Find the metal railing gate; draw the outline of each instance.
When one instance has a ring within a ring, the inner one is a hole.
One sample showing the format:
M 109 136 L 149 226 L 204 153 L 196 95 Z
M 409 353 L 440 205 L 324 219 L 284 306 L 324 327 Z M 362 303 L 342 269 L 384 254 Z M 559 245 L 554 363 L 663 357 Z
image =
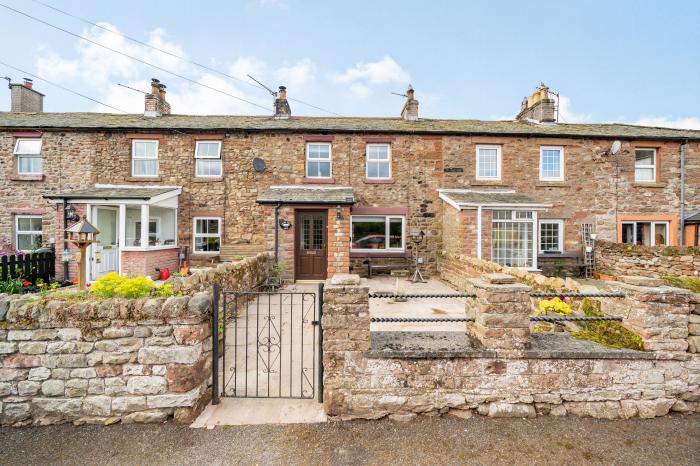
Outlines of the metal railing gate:
M 317 395 L 318 401 L 322 401 L 321 333 L 320 322 L 322 307 L 323 286 L 319 285 L 319 293 L 281 290 L 268 292 L 252 291 L 242 292 L 222 291 L 217 284 L 214 288 L 212 328 L 212 341 L 212 360 L 217 362 L 212 365 L 212 403 L 216 405 L 221 397 L 258 398 L 283 398 L 310 399 Z

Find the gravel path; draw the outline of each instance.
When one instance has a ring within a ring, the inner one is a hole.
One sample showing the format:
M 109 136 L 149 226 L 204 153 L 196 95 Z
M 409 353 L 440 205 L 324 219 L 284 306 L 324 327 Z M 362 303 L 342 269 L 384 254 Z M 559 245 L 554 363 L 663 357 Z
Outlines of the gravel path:
M 0 464 L 110 464 L 200 464 L 205 465 L 230 464 L 376 465 L 451 464 L 572 464 L 639 465 L 648 464 L 697 465 L 700 460 L 700 415 L 676 415 L 650 420 L 608 421 L 580 418 L 495 419 L 477 418 L 463 420 L 447 416 L 439 418 L 421 417 L 405 424 L 386 420 L 306 425 L 277 425 L 219 428 L 212 430 L 195 429 L 171 424 L 155 425 L 117 425 L 109 427 L 75 427 L 68 425 L 38 428 L 0 429 Z

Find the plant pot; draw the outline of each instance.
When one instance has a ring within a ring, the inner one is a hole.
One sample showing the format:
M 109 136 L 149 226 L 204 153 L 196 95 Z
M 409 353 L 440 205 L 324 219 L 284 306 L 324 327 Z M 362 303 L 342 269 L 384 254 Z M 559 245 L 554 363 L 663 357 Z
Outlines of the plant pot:
M 593 272 L 592 274 L 593 278 L 600 280 L 607 281 L 614 281 L 615 277 L 611 275 L 605 273 L 599 272 Z

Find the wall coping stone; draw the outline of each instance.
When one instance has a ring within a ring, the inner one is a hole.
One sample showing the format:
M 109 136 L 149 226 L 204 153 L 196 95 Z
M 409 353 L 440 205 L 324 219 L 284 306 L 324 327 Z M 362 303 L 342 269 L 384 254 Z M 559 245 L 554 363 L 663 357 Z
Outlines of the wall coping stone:
M 480 278 L 473 278 L 468 281 L 475 287 L 480 289 L 484 289 L 488 291 L 503 292 L 503 293 L 514 292 L 523 292 L 530 291 L 531 287 L 525 284 L 520 283 L 502 284 L 489 283 Z
M 335 274 L 330 280 L 330 285 L 360 285 L 360 276 L 356 274 Z
M 617 281 L 609 282 L 611 288 L 617 288 L 625 290 L 629 290 L 634 292 L 650 294 L 657 294 L 661 295 L 668 294 L 674 294 L 691 296 L 696 295 L 692 291 L 680 288 L 671 287 L 666 285 L 662 286 L 643 286 L 632 284 Z
M 661 279 L 634 275 L 624 275 L 618 277 L 618 281 L 628 284 L 640 286 L 657 287 L 664 286 L 665 282 Z
M 481 276 L 482 280 L 488 283 L 493 284 L 497 284 L 501 285 L 508 284 L 512 284 L 516 283 L 516 279 L 514 276 L 504 273 L 486 273 Z

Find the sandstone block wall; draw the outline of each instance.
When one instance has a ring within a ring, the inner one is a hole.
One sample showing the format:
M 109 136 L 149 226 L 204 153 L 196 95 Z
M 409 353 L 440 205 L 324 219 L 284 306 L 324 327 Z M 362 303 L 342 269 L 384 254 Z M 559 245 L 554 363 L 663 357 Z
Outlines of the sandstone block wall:
M 341 419 L 375 419 L 389 415 L 412 416 L 416 414 L 436 415 L 450 413 L 463 418 L 478 414 L 499 417 L 509 416 L 532 417 L 539 415 L 573 415 L 612 419 L 638 416 L 644 418 L 666 415 L 671 410 L 681 412 L 700 411 L 700 357 L 686 353 L 673 354 L 660 347 L 650 360 L 647 352 L 643 358 L 617 357 L 603 359 L 558 357 L 523 358 L 523 353 L 496 350 L 495 355 L 467 357 L 391 358 L 375 357 L 368 351 L 371 345 L 368 293 L 366 286 L 334 286 L 329 283 L 325 287 L 323 316 L 324 336 L 324 408 L 329 416 Z M 494 302 L 492 308 L 511 304 Z
M 700 250 L 695 248 L 665 247 L 655 247 L 613 243 L 606 241 L 597 241 L 595 248 L 596 270 L 615 276 L 622 275 L 636 275 L 657 278 L 665 275 L 700 276 Z
M 189 296 L 129 300 L 116 298 L 99 301 L 76 302 L 30 297 L 0 296 L 0 424 L 5 425 L 43 425 L 68 422 L 106 425 L 116 422 L 161 422 L 171 419 L 181 422 L 190 422 L 203 407 L 210 396 L 208 385 L 211 369 L 211 334 L 209 322 L 212 298 L 210 293 L 202 292 Z

